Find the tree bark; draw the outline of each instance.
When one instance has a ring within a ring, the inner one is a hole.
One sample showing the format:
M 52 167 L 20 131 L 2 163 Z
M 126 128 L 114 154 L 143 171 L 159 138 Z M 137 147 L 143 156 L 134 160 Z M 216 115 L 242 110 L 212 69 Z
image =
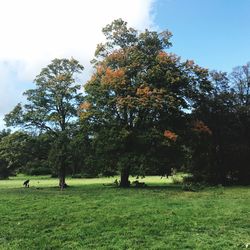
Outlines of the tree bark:
M 129 175 L 129 168 L 123 168 L 121 172 L 121 174 L 120 187 L 122 187 L 126 188 L 130 186 Z
M 66 156 L 67 152 L 66 147 L 67 147 L 66 142 L 67 144 L 67 138 L 63 135 L 60 142 L 61 151 L 60 154 L 60 159 L 59 176 L 59 186 L 61 190 L 62 190 L 67 187 L 66 180 L 65 182 L 66 174 Z
M 62 166 L 61 167 L 59 175 L 59 186 L 62 191 L 66 186 L 67 188 L 67 185 L 65 181 L 66 174 L 65 167 L 64 165 Z

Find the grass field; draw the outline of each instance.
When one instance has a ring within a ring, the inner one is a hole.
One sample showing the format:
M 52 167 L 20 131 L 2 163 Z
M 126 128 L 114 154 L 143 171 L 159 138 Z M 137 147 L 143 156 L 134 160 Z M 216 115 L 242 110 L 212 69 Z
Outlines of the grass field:
M 0 181 L 0 249 L 181 249 L 243 249 L 250 248 L 250 187 L 213 187 L 204 189 L 198 192 L 191 192 L 183 191 L 180 186 L 170 184 L 171 180 L 161 179 L 157 177 L 148 177 L 144 181 L 148 184 L 148 188 L 140 188 L 123 189 L 101 185 L 105 183 L 111 183 L 115 178 L 85 179 L 69 179 L 68 183 L 71 187 L 61 192 L 57 187 L 58 181 L 47 177 L 28 177 L 32 180 L 30 188 L 23 188 L 22 183 L 25 177 L 20 176 L 4 181 Z

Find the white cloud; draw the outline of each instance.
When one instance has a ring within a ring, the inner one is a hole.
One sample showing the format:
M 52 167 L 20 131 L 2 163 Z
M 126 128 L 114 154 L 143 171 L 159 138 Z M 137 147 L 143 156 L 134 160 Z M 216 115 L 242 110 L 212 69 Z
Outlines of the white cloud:
M 130 25 L 140 30 L 153 25 L 152 15 L 151 11 L 154 0 L 21 0 L 0 0 L 0 35 L 1 33 L 0 51 L 0 117 L 5 113 L 11 110 L 15 104 L 21 100 L 21 94 L 29 85 L 42 67 L 47 65 L 52 58 L 68 57 L 72 56 L 79 60 L 86 67 L 85 76 L 90 70 L 89 62 L 93 57 L 94 51 L 97 43 L 101 42 L 103 38 L 101 31 L 102 27 L 109 23 L 116 18 L 121 18 L 127 21 Z M 1 117 L 0 119 L 0 129 L 2 126 Z

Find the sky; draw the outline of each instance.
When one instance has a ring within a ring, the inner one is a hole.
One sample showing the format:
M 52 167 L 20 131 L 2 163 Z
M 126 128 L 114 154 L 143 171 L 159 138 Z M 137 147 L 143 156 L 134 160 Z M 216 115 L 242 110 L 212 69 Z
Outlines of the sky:
M 185 59 L 192 59 L 202 67 L 230 72 L 234 66 L 246 64 L 250 59 L 250 0 L 0 0 L 0 30 L 1 34 L 0 45 L 0 129 L 4 128 L 3 116 L 11 111 L 17 103 L 24 100 L 22 93 L 26 90 L 34 87 L 33 79 L 53 58 L 74 57 L 85 67 L 82 83 L 87 80 L 91 73 L 90 61 L 93 57 L 96 45 L 105 40 L 100 29 L 116 18 L 122 18 L 131 26 L 142 31 L 146 28 L 159 31 L 167 29 L 173 33 L 172 41 L 173 46 L 170 50 Z

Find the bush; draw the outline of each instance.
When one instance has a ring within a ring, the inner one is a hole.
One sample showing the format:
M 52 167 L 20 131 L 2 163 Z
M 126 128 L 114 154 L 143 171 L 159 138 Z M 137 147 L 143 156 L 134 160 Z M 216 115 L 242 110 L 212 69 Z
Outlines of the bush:
M 7 179 L 11 174 L 11 172 L 7 165 L 7 161 L 6 163 L 5 161 L 0 159 L 0 179 Z

